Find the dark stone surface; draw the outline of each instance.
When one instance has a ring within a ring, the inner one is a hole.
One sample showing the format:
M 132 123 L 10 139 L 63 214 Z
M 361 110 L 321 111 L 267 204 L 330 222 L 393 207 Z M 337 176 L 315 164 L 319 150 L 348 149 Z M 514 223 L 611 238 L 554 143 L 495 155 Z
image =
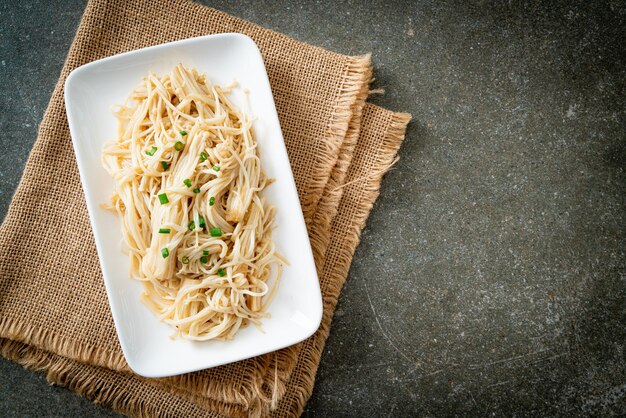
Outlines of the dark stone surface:
M 386 95 L 371 97 L 376 104 L 413 113 L 414 120 L 400 154 L 401 160 L 385 178 L 341 298 L 306 416 L 581 415 L 626 414 L 626 367 L 625 362 L 626 198 L 626 54 L 624 49 L 626 8 L 623 2 L 546 2 L 542 5 L 513 2 L 295 2 L 280 4 L 271 1 L 211 2 L 213 6 L 307 42 L 348 54 L 373 52 L 378 87 L 386 88 Z M 82 12 L 83 1 L 57 2 L 53 7 L 33 1 L 5 2 L 0 7 L 1 105 L 0 210 L 5 213 Z M 0 363 L 0 412 L 21 416 L 114 415 L 65 390 L 48 386 L 42 376 L 2 359 Z

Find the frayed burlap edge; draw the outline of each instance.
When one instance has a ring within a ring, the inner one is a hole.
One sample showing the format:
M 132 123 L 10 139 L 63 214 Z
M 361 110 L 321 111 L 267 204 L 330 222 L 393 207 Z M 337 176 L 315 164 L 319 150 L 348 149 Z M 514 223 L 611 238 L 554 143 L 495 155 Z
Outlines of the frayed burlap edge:
M 123 356 L 112 357 L 110 352 L 76 342 L 62 339 L 52 331 L 18 324 L 4 317 L 0 322 L 0 350 L 3 356 L 34 370 L 39 371 L 46 370 L 49 381 L 65 386 L 97 403 L 97 399 L 88 395 L 91 389 L 89 381 L 85 379 L 68 381 L 54 376 L 62 376 L 68 364 L 74 361 L 98 367 L 104 367 L 114 372 L 133 374 L 129 370 Z M 250 388 L 245 386 L 227 388 L 214 382 L 195 378 L 193 382 L 183 382 L 191 378 L 189 374 L 162 379 L 153 379 L 152 384 L 179 396 L 195 399 L 198 404 L 206 408 L 217 408 L 230 415 L 237 410 L 261 411 L 265 408 L 259 400 L 258 393 L 268 366 L 260 369 L 251 367 L 249 372 L 257 373 Z M 61 349 L 67 354 L 67 358 L 59 356 L 43 347 L 23 341 L 36 341 L 40 338 L 55 349 Z M 288 360 L 292 370 L 297 360 L 297 352 L 293 352 Z M 189 385 L 197 385 L 197 391 L 188 390 Z M 198 396 L 198 393 L 210 394 L 211 398 Z M 288 375 L 281 375 L 281 382 L 287 381 Z M 100 390 L 97 390 L 98 396 L 108 396 Z M 262 356 L 253 359 L 257 361 L 267 360 Z M 219 398 L 230 398 L 228 402 Z M 117 364 L 115 369 L 110 364 Z M 100 365 L 106 362 L 106 366 Z
M 115 353 L 75 341 L 65 340 L 52 331 L 32 326 L 25 326 L 14 322 L 7 318 L 1 318 L 0 323 L 0 334 L 6 342 L 27 345 L 38 351 L 52 354 L 45 362 L 46 367 L 54 368 L 59 374 L 66 359 L 53 353 L 62 352 L 67 359 L 99 367 L 104 367 L 116 372 L 132 374 L 122 355 L 116 357 Z M 192 374 L 179 375 L 169 378 L 153 379 L 155 384 L 179 396 L 196 397 L 203 406 L 207 407 L 209 399 L 228 404 L 237 405 L 243 409 L 258 410 L 264 409 L 260 399 L 259 393 L 262 389 L 264 376 L 277 357 L 290 365 L 289 372 L 293 369 L 297 360 L 298 351 L 286 353 L 290 357 L 285 360 L 285 354 L 280 352 L 274 353 L 271 360 L 262 355 L 251 360 L 256 364 L 263 362 L 268 363 L 263 367 L 250 367 L 250 374 L 255 374 L 250 385 L 230 386 L 221 385 L 216 381 L 198 378 Z M 284 387 L 289 375 L 285 369 L 280 376 L 281 387 Z M 33 341 L 46 341 L 46 347 L 38 345 Z M 207 397 L 198 397 L 199 393 L 205 394 Z M 4 356 L 14 360 L 14 356 Z M 195 386 L 196 390 L 187 389 Z M 74 390 L 82 394 L 82 391 Z
M 372 68 L 371 65 L 365 75 L 367 82 L 363 84 L 357 96 L 357 101 L 353 107 L 353 117 L 349 126 L 335 166 L 329 178 L 312 221 L 312 233 L 310 237 L 312 249 L 317 260 L 324 260 L 330 243 L 331 229 L 331 224 L 338 210 L 343 191 L 339 186 L 343 184 L 353 157 L 353 152 L 359 137 L 361 125 L 361 118 L 369 90 L 369 86 L 372 79 Z M 319 263 L 318 272 L 323 269 L 323 263 Z
M 367 93 L 364 98 L 361 92 L 364 85 L 369 86 L 372 71 L 371 54 L 360 56 L 350 57 L 346 65 L 342 86 L 338 90 L 335 105 L 325 136 L 324 143 L 326 148 L 318 154 L 317 159 L 320 167 L 326 166 L 330 160 L 334 163 L 330 167 L 334 167 L 351 122 L 355 104 L 364 103 Z M 331 173 L 324 170 L 314 171 L 302 205 L 303 214 L 309 228 Z
M 154 402 L 152 398 L 139 395 L 132 396 L 129 392 L 124 392 L 114 384 L 107 385 L 95 378 L 92 373 L 86 372 L 78 373 L 72 370 L 73 366 L 104 370 L 112 374 L 117 373 L 112 370 L 76 362 L 36 348 L 16 341 L 0 338 L 0 354 L 30 370 L 45 373 L 47 381 L 51 384 L 62 386 L 88 399 L 94 403 L 108 407 L 119 413 L 130 416 L 163 418 L 177 415 L 165 413 L 162 403 Z M 184 404 L 193 413 L 189 416 L 224 417 L 220 413 L 207 411 L 189 401 Z M 245 416 L 245 411 L 234 408 L 223 411 L 230 416 Z
M 308 351 L 306 355 L 300 355 L 297 370 L 288 383 L 286 395 L 279 403 L 278 411 L 289 411 L 287 416 L 300 416 L 306 404 L 312 393 L 316 375 L 325 343 L 330 331 L 333 314 L 342 288 L 347 278 L 353 255 L 360 240 L 360 235 L 373 205 L 379 194 L 382 178 L 391 166 L 401 144 L 404 139 L 407 125 L 411 119 L 411 115 L 406 113 L 397 113 L 392 116 L 385 141 L 381 144 L 378 157 L 373 167 L 372 172 L 377 174 L 362 180 L 366 182 L 358 209 L 354 214 L 352 228 L 345 241 L 345 245 L 331 277 L 324 301 L 324 312 L 321 325 L 316 334 L 305 342 L 303 349 Z M 278 412 L 274 412 L 272 416 L 283 416 Z
M 17 323 L 9 318 L 2 318 L 0 321 L 0 335 L 5 338 L 32 345 L 38 348 L 47 349 L 47 347 L 40 347 L 34 342 L 39 341 L 46 341 L 48 345 L 61 352 L 66 353 L 72 358 L 85 363 L 98 364 L 105 362 L 112 370 L 119 371 L 129 371 L 128 367 L 123 356 L 95 347 L 89 345 L 63 339 L 54 332 L 49 330 Z

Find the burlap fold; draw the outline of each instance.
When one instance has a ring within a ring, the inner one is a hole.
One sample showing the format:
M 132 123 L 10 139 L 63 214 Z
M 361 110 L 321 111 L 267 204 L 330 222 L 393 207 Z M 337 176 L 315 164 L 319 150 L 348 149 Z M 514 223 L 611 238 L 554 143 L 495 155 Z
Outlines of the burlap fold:
M 92 0 L 88 5 L 42 124 L 22 180 L 0 231 L 0 345 L 3 355 L 30 367 L 47 371 L 49 379 L 126 413 L 157 415 L 209 415 L 213 412 L 232 416 L 254 414 L 298 415 L 308 399 L 341 286 L 345 280 L 360 231 L 376 197 L 381 176 L 392 160 L 403 137 L 408 117 L 365 104 L 371 72 L 369 56 L 348 57 L 310 46 L 215 10 L 184 1 L 109 1 Z M 131 373 L 121 353 L 108 306 L 71 145 L 62 98 L 62 84 L 71 70 L 87 62 L 124 51 L 184 38 L 218 32 L 242 32 L 252 37 L 259 46 L 266 64 L 318 268 L 324 300 L 324 317 L 319 331 L 303 343 L 256 358 L 200 372 L 163 379 L 144 379 Z

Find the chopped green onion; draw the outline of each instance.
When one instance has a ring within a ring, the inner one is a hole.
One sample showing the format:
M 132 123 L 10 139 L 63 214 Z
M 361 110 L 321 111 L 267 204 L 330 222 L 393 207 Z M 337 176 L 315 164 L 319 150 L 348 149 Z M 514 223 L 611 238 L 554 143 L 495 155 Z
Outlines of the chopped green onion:
M 191 179 L 186 179 L 182 182 L 188 187 L 191 187 L 192 185 L 191 181 L 189 180 Z
M 165 161 L 161 161 L 161 164 L 165 172 L 166 171 L 169 169 L 169 164 Z
M 222 277 L 226 276 L 226 271 L 221 268 L 219 268 L 218 270 L 218 274 L 221 278 Z
M 192 191 L 195 193 L 200 193 L 201 190 L 198 188 L 196 188 Z
M 215 172 L 219 172 L 220 171 L 220 167 L 215 165 L 215 166 L 212 167 Z
M 180 135 L 182 136 L 186 136 L 187 134 L 187 132 L 183 130 L 184 131 L 180 131 Z
M 168 234 L 172 231 L 168 228 L 160 228 L 158 232 L 161 234 Z
M 210 235 L 213 237 L 218 237 L 222 235 L 222 230 L 218 227 L 214 227 L 216 228 L 210 228 Z
M 206 161 L 208 157 L 209 156 L 205 153 L 207 152 L 202 151 L 200 154 L 200 160 L 202 161 Z
M 181 259 L 181 262 L 184 264 L 188 264 L 189 262 L 189 258 L 187 256 L 183 256 Z
M 199 216 L 199 225 L 201 228 L 205 228 L 206 226 L 205 219 L 201 216 Z
M 183 142 L 179 141 L 177 141 L 174 147 L 176 151 L 181 151 L 184 147 L 184 146 Z
M 207 250 L 203 250 L 203 255 L 208 256 L 209 255 L 209 251 Z
M 168 247 L 167 249 L 166 247 L 162 249 L 161 252 L 163 258 L 167 258 L 169 256 L 169 252 Z
M 208 262 L 208 258 L 204 256 L 203 255 L 200 259 L 200 260 L 202 263 L 206 263 Z
M 150 156 L 152 156 L 156 153 L 157 149 L 157 147 L 156 146 L 152 146 L 150 150 L 149 151 L 145 151 L 146 154 Z
M 193 220 L 189 222 L 187 226 L 190 231 L 192 231 L 196 229 L 195 223 Z
M 169 200 L 166 193 L 161 193 L 163 194 L 159 194 L 158 197 L 161 204 L 166 204 L 170 201 Z
M 212 206 L 215 204 L 215 197 L 210 197 L 209 201 L 209 205 Z

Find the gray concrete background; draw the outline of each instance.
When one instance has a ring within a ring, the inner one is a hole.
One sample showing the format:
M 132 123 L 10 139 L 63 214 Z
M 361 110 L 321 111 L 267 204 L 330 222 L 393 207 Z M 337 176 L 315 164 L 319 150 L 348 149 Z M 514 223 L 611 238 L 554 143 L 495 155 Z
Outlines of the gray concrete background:
M 373 53 L 377 86 L 387 91 L 371 100 L 388 108 L 411 112 L 414 118 L 397 165 L 384 179 L 381 195 L 372 212 L 343 291 L 306 416 L 545 416 L 626 414 L 625 322 L 626 100 L 625 6 L 623 2 L 554 1 L 545 3 L 424 1 L 410 2 L 294 2 L 280 4 L 269 1 L 210 2 L 215 7 L 313 44 L 348 54 Z M 84 1 L 42 2 L 25 0 L 0 2 L 0 139 L 0 211 L 4 216 L 84 7 Z M 34 416 L 115 415 L 61 388 L 49 387 L 42 376 L 2 359 L 0 363 L 0 415 Z

